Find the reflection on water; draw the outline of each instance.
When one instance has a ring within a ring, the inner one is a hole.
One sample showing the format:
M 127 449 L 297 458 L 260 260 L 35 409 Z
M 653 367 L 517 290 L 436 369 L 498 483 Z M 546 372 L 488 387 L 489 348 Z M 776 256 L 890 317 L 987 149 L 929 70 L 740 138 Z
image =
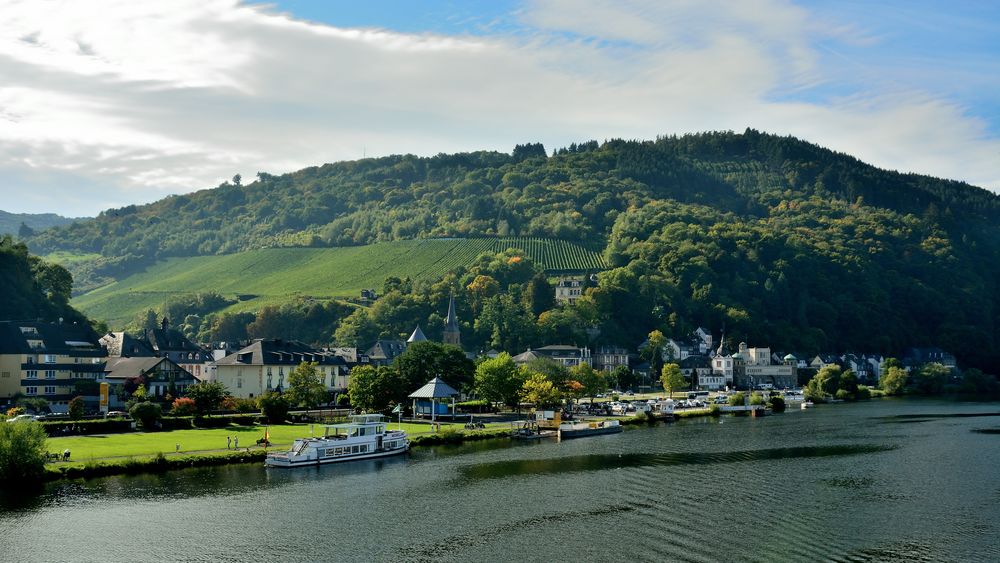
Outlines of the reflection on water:
M 475 479 L 493 479 L 525 474 L 555 474 L 650 466 L 701 465 L 801 458 L 810 458 L 867 454 L 891 450 L 895 446 L 856 444 L 844 445 L 783 448 L 721 452 L 686 452 L 682 453 L 594 455 L 538 460 L 503 461 L 466 467 L 461 470 L 463 476 Z
M 984 428 L 985 417 L 998 416 L 996 405 L 893 400 L 825 406 L 757 419 L 746 417 L 679 421 L 675 424 L 633 428 L 619 434 L 561 442 L 512 443 L 504 440 L 415 449 L 408 456 L 293 470 L 267 470 L 258 465 L 194 468 L 158 474 L 51 483 L 40 490 L 0 494 L 0 555 L 6 561 L 343 561 L 682 560 L 705 561 L 1000 561 L 1000 489 L 996 484 L 996 467 L 1000 466 L 999 428 Z

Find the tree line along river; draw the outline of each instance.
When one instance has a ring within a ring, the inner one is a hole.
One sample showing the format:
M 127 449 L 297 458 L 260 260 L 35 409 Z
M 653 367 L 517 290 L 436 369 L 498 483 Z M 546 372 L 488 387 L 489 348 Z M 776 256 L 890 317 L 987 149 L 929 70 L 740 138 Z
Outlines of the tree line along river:
M 0 558 L 7 561 L 266 561 L 477 560 L 487 561 L 624 560 L 748 561 L 802 560 L 899 561 L 1000 561 L 1000 481 L 1000 404 L 901 399 L 825 406 L 757 419 L 746 417 L 703 418 L 628 429 L 624 433 L 560 442 L 514 443 L 503 440 L 413 450 L 407 457 L 293 470 L 240 465 L 49 484 L 42 490 L 0 494 Z

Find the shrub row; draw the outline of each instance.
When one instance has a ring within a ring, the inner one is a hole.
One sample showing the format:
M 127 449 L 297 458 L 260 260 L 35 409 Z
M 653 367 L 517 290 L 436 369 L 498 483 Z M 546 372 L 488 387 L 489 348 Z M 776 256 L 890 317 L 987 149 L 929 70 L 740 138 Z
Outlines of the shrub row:
M 122 474 L 157 473 L 169 470 L 191 467 L 211 466 L 238 463 L 246 463 L 263 462 L 266 455 L 265 450 L 227 452 L 223 454 L 170 456 L 165 456 L 161 453 L 149 458 L 130 458 L 97 462 L 89 462 L 83 465 L 70 465 L 46 466 L 46 479 L 53 480 L 63 478 L 91 478 Z
M 120 419 L 101 419 L 97 420 L 65 421 L 39 421 L 49 436 L 83 435 L 88 434 L 108 434 L 129 432 L 133 431 L 133 421 Z

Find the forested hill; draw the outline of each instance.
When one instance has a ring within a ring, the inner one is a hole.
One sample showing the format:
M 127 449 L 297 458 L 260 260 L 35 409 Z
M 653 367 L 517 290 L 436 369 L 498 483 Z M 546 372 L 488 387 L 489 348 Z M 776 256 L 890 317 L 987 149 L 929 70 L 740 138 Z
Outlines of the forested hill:
M 39 231 L 52 227 L 66 225 L 79 219 L 64 217 L 56 214 L 48 213 L 41 214 L 11 213 L 0 210 L 0 235 L 7 234 L 22 236 L 30 236 Z
M 749 130 L 743 133 L 712 133 L 638 141 L 585 142 L 547 155 L 541 145 L 519 145 L 512 153 L 480 152 L 429 157 L 399 156 L 329 164 L 279 176 L 260 173 L 253 183 L 231 182 L 209 190 L 104 212 L 95 220 L 46 231 L 28 240 L 34 252 L 62 250 L 103 254 L 104 258 L 91 266 L 94 273 L 114 275 L 160 258 L 221 253 L 268 246 L 358 245 L 384 240 L 445 236 L 540 236 L 580 241 L 604 248 L 608 263 L 623 268 L 606 273 L 594 299 L 602 336 L 631 344 L 657 325 L 676 335 L 697 324 L 760 344 L 804 352 L 848 349 L 893 353 L 909 345 L 935 344 L 956 352 L 961 359 L 983 365 L 998 359 L 998 293 L 1000 199 L 988 191 L 961 183 L 881 170 L 806 142 Z
M 86 323 L 86 318 L 68 304 L 72 287 L 72 278 L 68 271 L 59 265 L 48 263 L 35 256 L 31 256 L 24 244 L 15 242 L 11 236 L 4 235 L 0 237 L 0 285 L 3 289 L 0 293 L 0 320 L 39 320 L 54 322 L 61 319 L 66 322 Z

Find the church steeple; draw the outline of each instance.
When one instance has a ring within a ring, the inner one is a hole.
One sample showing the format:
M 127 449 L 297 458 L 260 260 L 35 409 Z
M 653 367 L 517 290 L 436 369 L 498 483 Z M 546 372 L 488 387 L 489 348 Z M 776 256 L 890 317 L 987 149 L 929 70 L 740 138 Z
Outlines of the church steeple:
M 445 322 L 445 327 L 443 333 L 443 342 L 446 344 L 452 344 L 457 346 L 461 346 L 460 339 L 460 331 L 456 315 L 454 293 L 450 297 L 448 310 Z

